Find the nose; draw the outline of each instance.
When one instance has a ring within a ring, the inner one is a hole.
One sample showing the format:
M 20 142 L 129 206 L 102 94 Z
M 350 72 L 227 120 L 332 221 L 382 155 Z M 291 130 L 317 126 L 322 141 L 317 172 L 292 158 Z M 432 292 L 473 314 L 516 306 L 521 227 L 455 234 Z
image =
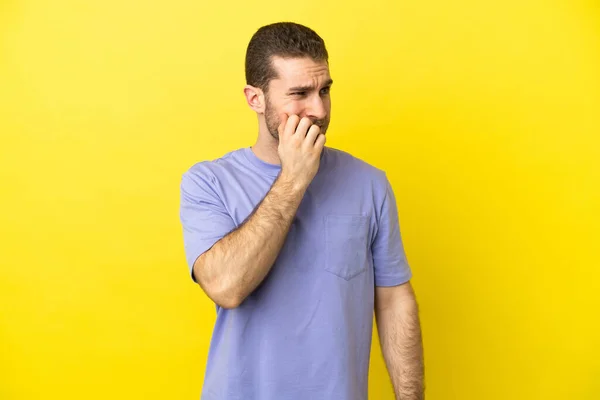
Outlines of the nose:
M 327 112 L 324 101 L 321 96 L 312 96 L 308 105 L 306 112 L 308 117 L 314 120 L 321 120 L 325 118 L 327 114 Z

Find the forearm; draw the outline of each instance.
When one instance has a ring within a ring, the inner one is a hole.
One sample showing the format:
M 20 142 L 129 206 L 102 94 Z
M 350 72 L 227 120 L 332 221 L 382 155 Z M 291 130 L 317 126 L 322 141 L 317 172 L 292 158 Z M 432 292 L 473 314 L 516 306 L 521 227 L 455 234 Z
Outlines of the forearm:
M 254 211 L 239 228 L 233 231 L 220 240 L 208 251 L 198 258 L 194 266 L 194 275 L 202 288 L 216 303 L 226 308 L 237 307 L 265 278 L 277 258 L 306 189 L 301 186 L 295 185 L 293 181 L 280 175 L 276 180 L 267 194 Z
M 412 298 L 404 299 L 401 304 L 376 310 L 376 316 L 379 335 L 383 356 L 398 400 L 422 400 L 424 396 L 424 371 L 422 337 L 416 300 Z

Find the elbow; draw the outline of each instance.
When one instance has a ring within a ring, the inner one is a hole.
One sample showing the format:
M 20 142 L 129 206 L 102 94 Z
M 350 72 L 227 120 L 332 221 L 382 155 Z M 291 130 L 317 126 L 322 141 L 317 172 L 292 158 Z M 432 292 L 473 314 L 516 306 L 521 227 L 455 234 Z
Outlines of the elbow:
M 238 308 L 246 297 L 240 292 L 238 285 L 225 277 L 212 273 L 205 273 L 207 272 L 203 267 L 205 260 L 205 255 L 199 257 L 194 265 L 193 272 L 194 279 L 210 299 L 221 308 L 230 309 Z
M 224 287 L 217 285 L 212 286 L 202 287 L 209 298 L 217 305 L 222 308 L 227 309 L 234 309 L 238 307 L 242 304 L 243 300 L 242 296 L 241 296 L 233 290 L 229 288 Z
M 226 309 L 234 309 L 240 306 L 242 302 L 238 300 L 235 298 L 223 298 L 218 301 L 214 299 L 212 300 L 220 307 Z
M 218 277 L 208 278 L 202 274 L 196 272 L 196 268 L 194 268 L 194 276 L 195 280 L 209 298 L 217 305 L 222 308 L 229 309 L 233 309 L 239 307 L 245 298 L 236 290 L 234 285 L 228 284 L 225 279 Z

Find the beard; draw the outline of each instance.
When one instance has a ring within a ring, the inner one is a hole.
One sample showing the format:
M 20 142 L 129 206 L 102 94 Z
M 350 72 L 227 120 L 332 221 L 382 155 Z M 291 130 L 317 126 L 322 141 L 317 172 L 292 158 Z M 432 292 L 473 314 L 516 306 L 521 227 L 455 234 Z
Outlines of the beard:
M 267 97 L 265 107 L 265 119 L 268 131 L 273 138 L 278 141 L 279 137 L 278 128 L 281 123 L 281 121 L 277 113 Z M 312 119 L 312 123 L 320 127 L 320 133 L 325 134 L 327 130 L 329 123 L 329 117 L 318 120 Z

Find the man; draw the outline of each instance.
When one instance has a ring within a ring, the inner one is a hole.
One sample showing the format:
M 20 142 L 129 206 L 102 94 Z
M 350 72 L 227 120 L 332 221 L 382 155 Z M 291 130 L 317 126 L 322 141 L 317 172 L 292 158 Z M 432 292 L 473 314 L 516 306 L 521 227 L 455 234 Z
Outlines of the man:
M 235 150 L 216 160 L 197 163 L 183 175 L 181 185 L 181 217 L 186 255 L 192 277 L 216 304 L 217 318 L 212 337 L 202 395 L 203 400 L 366 400 L 374 310 L 384 357 L 398 400 L 423 399 L 423 356 L 417 304 L 410 282 L 411 274 L 403 249 L 394 194 L 384 172 L 344 152 L 324 146 L 331 108 L 328 54 L 322 39 L 312 29 L 293 23 L 276 23 L 258 29 L 247 47 L 245 96 L 249 107 L 258 114 L 259 130 L 256 145 Z

